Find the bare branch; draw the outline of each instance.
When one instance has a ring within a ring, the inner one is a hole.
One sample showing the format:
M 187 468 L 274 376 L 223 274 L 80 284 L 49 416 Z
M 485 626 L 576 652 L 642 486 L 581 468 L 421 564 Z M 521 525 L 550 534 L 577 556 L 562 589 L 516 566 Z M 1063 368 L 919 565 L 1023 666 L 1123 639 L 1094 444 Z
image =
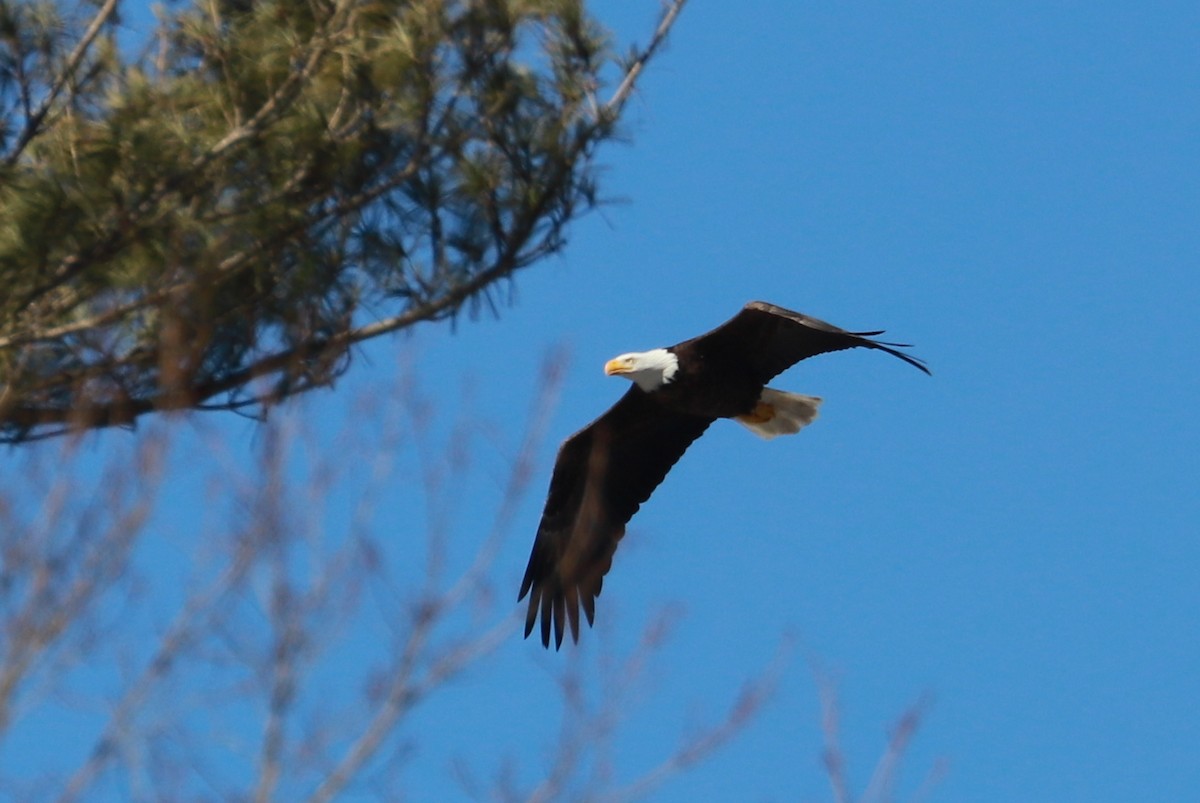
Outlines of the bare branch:
M 272 552 L 272 570 L 274 577 L 270 614 L 275 640 L 271 653 L 271 679 L 266 725 L 264 729 L 260 754 L 259 781 L 254 796 L 256 803 L 267 803 L 273 799 L 283 770 L 284 726 L 293 705 L 297 679 L 297 653 L 302 639 L 300 626 L 290 583 L 283 549 L 275 548 Z
M 148 516 L 165 449 L 164 437 L 147 437 L 135 458 L 139 473 L 123 479 L 114 468 L 107 473 L 108 486 L 98 490 L 93 509 L 83 511 L 76 539 L 61 550 L 54 545 L 54 529 L 65 525 L 66 501 L 64 494 L 74 480 L 66 476 L 48 498 L 48 517 L 44 537 L 32 539 L 34 546 L 42 550 L 21 567 L 27 592 L 23 605 L 7 617 L 4 655 L 0 656 L 0 733 L 5 732 L 11 723 L 14 702 L 21 684 L 43 656 L 86 617 L 106 590 L 121 576 Z M 130 479 L 135 485 L 133 499 L 126 499 Z M 108 517 L 104 527 L 96 519 L 98 510 Z M 15 536 L 5 533 L 4 541 Z
M 736 736 L 742 733 L 775 692 L 789 650 L 786 644 L 778 650 L 774 659 L 758 676 L 747 681 L 722 720 L 689 738 L 679 749 L 656 766 L 626 786 L 603 796 L 605 801 L 631 801 L 641 798 L 671 778 L 702 762 Z
M 244 581 L 261 554 L 263 544 L 252 526 L 250 531 L 237 540 L 237 546 L 223 570 L 207 587 L 191 594 L 159 640 L 157 648 L 138 675 L 126 683 L 122 696 L 112 708 L 107 724 L 93 745 L 86 762 L 73 773 L 57 800 L 61 803 L 75 801 L 88 790 L 108 764 L 117 758 L 116 746 L 133 732 L 132 723 L 151 696 L 176 668 L 187 647 L 204 639 L 220 605 Z
M 453 678 L 489 671 L 489 656 L 518 635 L 520 614 L 492 591 L 499 542 L 518 520 L 563 371 L 564 356 L 548 354 L 523 434 L 511 442 L 469 414 L 451 428 L 444 455 L 426 434 L 433 420 L 416 391 L 371 389 L 351 416 L 352 434 L 340 432 L 327 459 L 306 462 L 330 433 L 308 434 L 303 410 L 272 417 L 249 461 L 220 441 L 205 448 L 221 458 L 210 489 L 214 499 L 227 501 L 236 524 L 179 533 L 189 561 L 182 584 L 170 573 L 156 579 L 172 587 L 165 600 L 153 594 L 131 606 L 155 619 L 150 624 L 117 618 L 101 638 L 86 639 L 89 622 L 122 591 L 100 583 L 78 606 L 46 606 L 42 621 L 67 613 L 72 622 L 51 634 L 40 654 L 47 657 L 75 633 L 73 662 L 121 679 L 111 694 L 71 688 L 61 669 L 73 664 L 37 659 L 26 663 L 11 699 L 30 709 L 31 685 L 47 690 L 33 697 L 68 701 L 96 713 L 94 739 L 80 764 L 55 767 L 55 774 L 26 795 L 18 769 L 0 771 L 0 788 L 18 789 L 20 797 L 76 801 L 104 795 L 112 783 L 127 785 L 139 799 L 186 796 L 220 799 L 334 799 L 366 784 L 388 800 L 405 796 L 395 766 L 412 760 L 406 727 L 417 705 L 435 706 Z M 670 614 L 654 618 L 633 650 L 619 655 L 590 645 L 575 653 L 566 672 L 556 673 L 565 705 L 560 732 L 543 734 L 554 747 L 549 757 L 532 759 L 546 772 L 532 791 L 501 771 L 493 799 L 554 801 L 585 792 L 592 799 L 625 801 L 651 794 L 668 780 L 704 761 L 746 728 L 766 703 L 779 675 L 783 651 L 706 723 L 629 774 L 620 772 L 613 749 L 644 699 L 644 678 L 668 641 Z M 392 446 L 428 450 L 417 461 L 442 478 L 408 490 L 430 510 L 429 551 L 447 556 L 422 567 L 419 537 L 399 546 L 403 581 L 392 584 L 391 563 L 375 545 L 398 540 L 370 533 L 375 498 L 398 497 L 384 452 Z M 11 623 L 30 606 L 12 604 L 8 581 L 17 576 L 64 590 L 54 600 L 69 600 L 72 584 L 55 575 L 49 536 L 28 538 L 8 525 L 27 510 L 19 488 L 0 490 L 0 633 L 16 632 Z M 506 473 L 491 525 L 477 551 L 465 556 L 448 547 L 454 535 L 456 487 L 479 458 L 480 436 L 493 438 Z M 108 568 L 88 560 L 141 525 L 116 509 L 110 527 L 76 529 L 52 542 L 90 572 L 115 576 L 133 566 L 129 558 Z M 365 622 L 372 632 L 388 627 L 397 635 L 394 650 L 349 658 L 338 649 Z M 330 533 L 323 500 L 338 481 L 368 492 Z M 35 512 L 50 530 L 61 530 L 77 493 L 65 482 Z M 917 723 L 914 716 L 901 721 L 877 776 L 892 777 Z M 318 670 L 337 665 L 337 698 L 328 695 Z M 396 593 L 373 608 L 356 600 L 373 589 Z M 23 739 L 24 713 L 9 719 L 9 739 Z M 0 674 L 21 657 L 6 644 L 0 655 Z M 178 470 L 196 472 L 196 456 L 189 449 Z M 139 488 L 140 468 L 123 472 Z M 398 778 L 396 789 L 381 790 L 384 778 Z M 247 711 L 260 717 L 247 729 Z M 32 585 L 21 603 L 38 593 Z
M 563 355 L 552 352 L 546 359 L 520 447 L 510 462 L 509 477 L 491 531 L 468 567 L 443 589 L 434 582 L 440 572 L 440 565 L 425 574 L 428 585 L 414 604 L 404 635 L 403 646 L 394 664 L 385 674 L 390 680 L 381 700 L 372 706 L 372 715 L 307 800 L 313 803 L 333 800 L 380 751 L 386 739 L 412 709 L 454 677 L 468 670 L 518 632 L 521 616 L 515 611 L 497 620 L 482 631 L 436 651 L 429 648 L 435 634 L 455 611 L 462 607 L 470 595 L 480 593 L 503 538 L 514 522 L 513 512 L 528 489 L 533 458 L 542 441 L 563 376 Z M 418 429 L 427 425 L 418 402 L 414 403 L 410 392 L 401 394 Z M 443 551 L 436 539 L 444 537 L 444 530 L 435 524 L 429 531 L 431 556 Z M 439 492 L 438 483 L 426 484 L 427 505 Z
M 904 712 L 892 730 L 887 743 L 858 803 L 892 803 L 903 757 L 925 714 L 931 705 L 932 697 L 924 693 L 913 705 Z M 850 790 L 839 730 L 840 713 L 835 679 L 813 662 L 812 667 L 820 698 L 822 714 L 821 724 L 825 742 L 822 758 L 833 793 L 835 803 L 854 803 L 855 799 Z M 930 771 L 912 800 L 917 801 L 927 798 L 944 774 L 945 764 L 939 761 Z
M 515 614 L 494 624 L 491 628 L 465 644 L 443 655 L 421 677 L 417 676 L 417 665 L 437 620 L 437 615 L 424 610 L 418 616 L 411 636 L 398 662 L 396 677 L 380 706 L 360 735 L 345 752 L 341 759 L 307 800 L 311 803 L 325 803 L 339 794 L 359 771 L 378 751 L 384 739 L 394 728 L 401 718 L 434 689 L 463 671 L 482 657 L 492 652 L 505 640 L 517 631 L 518 619 Z

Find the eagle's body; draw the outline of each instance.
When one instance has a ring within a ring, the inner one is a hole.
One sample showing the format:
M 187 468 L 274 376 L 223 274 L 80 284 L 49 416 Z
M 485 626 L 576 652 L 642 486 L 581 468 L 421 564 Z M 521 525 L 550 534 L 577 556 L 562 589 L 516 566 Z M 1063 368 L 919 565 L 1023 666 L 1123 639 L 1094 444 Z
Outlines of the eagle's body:
M 733 418 L 763 437 L 794 433 L 814 419 L 821 399 L 765 388 L 766 382 L 794 363 L 817 354 L 856 347 L 883 350 L 929 373 L 920 361 L 896 349 L 904 346 L 867 339 L 881 332 L 852 333 L 795 312 L 762 302 L 751 302 L 731 320 L 708 333 L 665 349 L 621 355 L 605 365 L 606 373 L 625 375 L 635 383 L 610 410 L 562 443 L 551 479 L 549 493 L 518 599 L 531 594 L 525 632 L 528 637 L 541 614 L 541 640 L 548 647 L 553 629 L 556 647 L 561 645 L 565 624 L 578 639 L 580 605 L 589 624 L 593 621 L 595 602 L 626 524 L 689 446 L 718 418 Z

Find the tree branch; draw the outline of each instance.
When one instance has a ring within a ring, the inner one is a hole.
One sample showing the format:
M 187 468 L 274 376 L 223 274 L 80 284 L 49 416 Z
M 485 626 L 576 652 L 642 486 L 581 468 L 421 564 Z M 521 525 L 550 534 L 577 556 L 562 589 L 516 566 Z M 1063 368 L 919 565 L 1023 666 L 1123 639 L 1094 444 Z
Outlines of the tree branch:
M 38 107 L 27 119 L 26 124 L 16 142 L 15 146 L 5 159 L 5 166 L 13 166 L 29 143 L 38 133 L 43 121 L 64 87 L 76 71 L 97 36 L 116 9 L 117 0 L 105 0 L 95 15 L 61 70 Z
M 645 67 L 665 40 L 687 0 L 672 0 L 665 10 L 648 45 L 639 52 L 627 69 L 622 81 L 604 107 L 609 116 L 614 118 L 619 115 L 635 87 L 637 81 Z

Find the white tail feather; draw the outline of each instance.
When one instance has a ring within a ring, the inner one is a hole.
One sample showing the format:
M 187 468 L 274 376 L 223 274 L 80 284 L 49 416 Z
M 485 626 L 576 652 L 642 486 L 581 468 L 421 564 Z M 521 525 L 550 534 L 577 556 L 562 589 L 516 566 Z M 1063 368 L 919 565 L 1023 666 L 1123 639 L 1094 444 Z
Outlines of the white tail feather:
M 794 434 L 817 418 L 821 398 L 782 391 L 765 387 L 758 402 L 774 413 L 766 421 L 758 420 L 761 416 L 753 415 L 735 419 L 757 435 L 765 439 L 771 439 L 779 435 Z

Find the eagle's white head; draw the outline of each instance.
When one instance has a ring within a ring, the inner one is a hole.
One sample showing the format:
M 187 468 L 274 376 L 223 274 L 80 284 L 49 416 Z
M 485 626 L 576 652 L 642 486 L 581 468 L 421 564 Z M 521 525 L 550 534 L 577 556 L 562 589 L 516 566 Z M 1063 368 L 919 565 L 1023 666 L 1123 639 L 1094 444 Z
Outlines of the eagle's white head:
M 664 348 L 659 348 L 648 351 L 623 354 L 608 361 L 605 365 L 605 373 L 610 376 L 617 375 L 623 376 L 634 382 L 644 391 L 652 391 L 673 380 L 679 367 L 678 359 L 675 354 Z

